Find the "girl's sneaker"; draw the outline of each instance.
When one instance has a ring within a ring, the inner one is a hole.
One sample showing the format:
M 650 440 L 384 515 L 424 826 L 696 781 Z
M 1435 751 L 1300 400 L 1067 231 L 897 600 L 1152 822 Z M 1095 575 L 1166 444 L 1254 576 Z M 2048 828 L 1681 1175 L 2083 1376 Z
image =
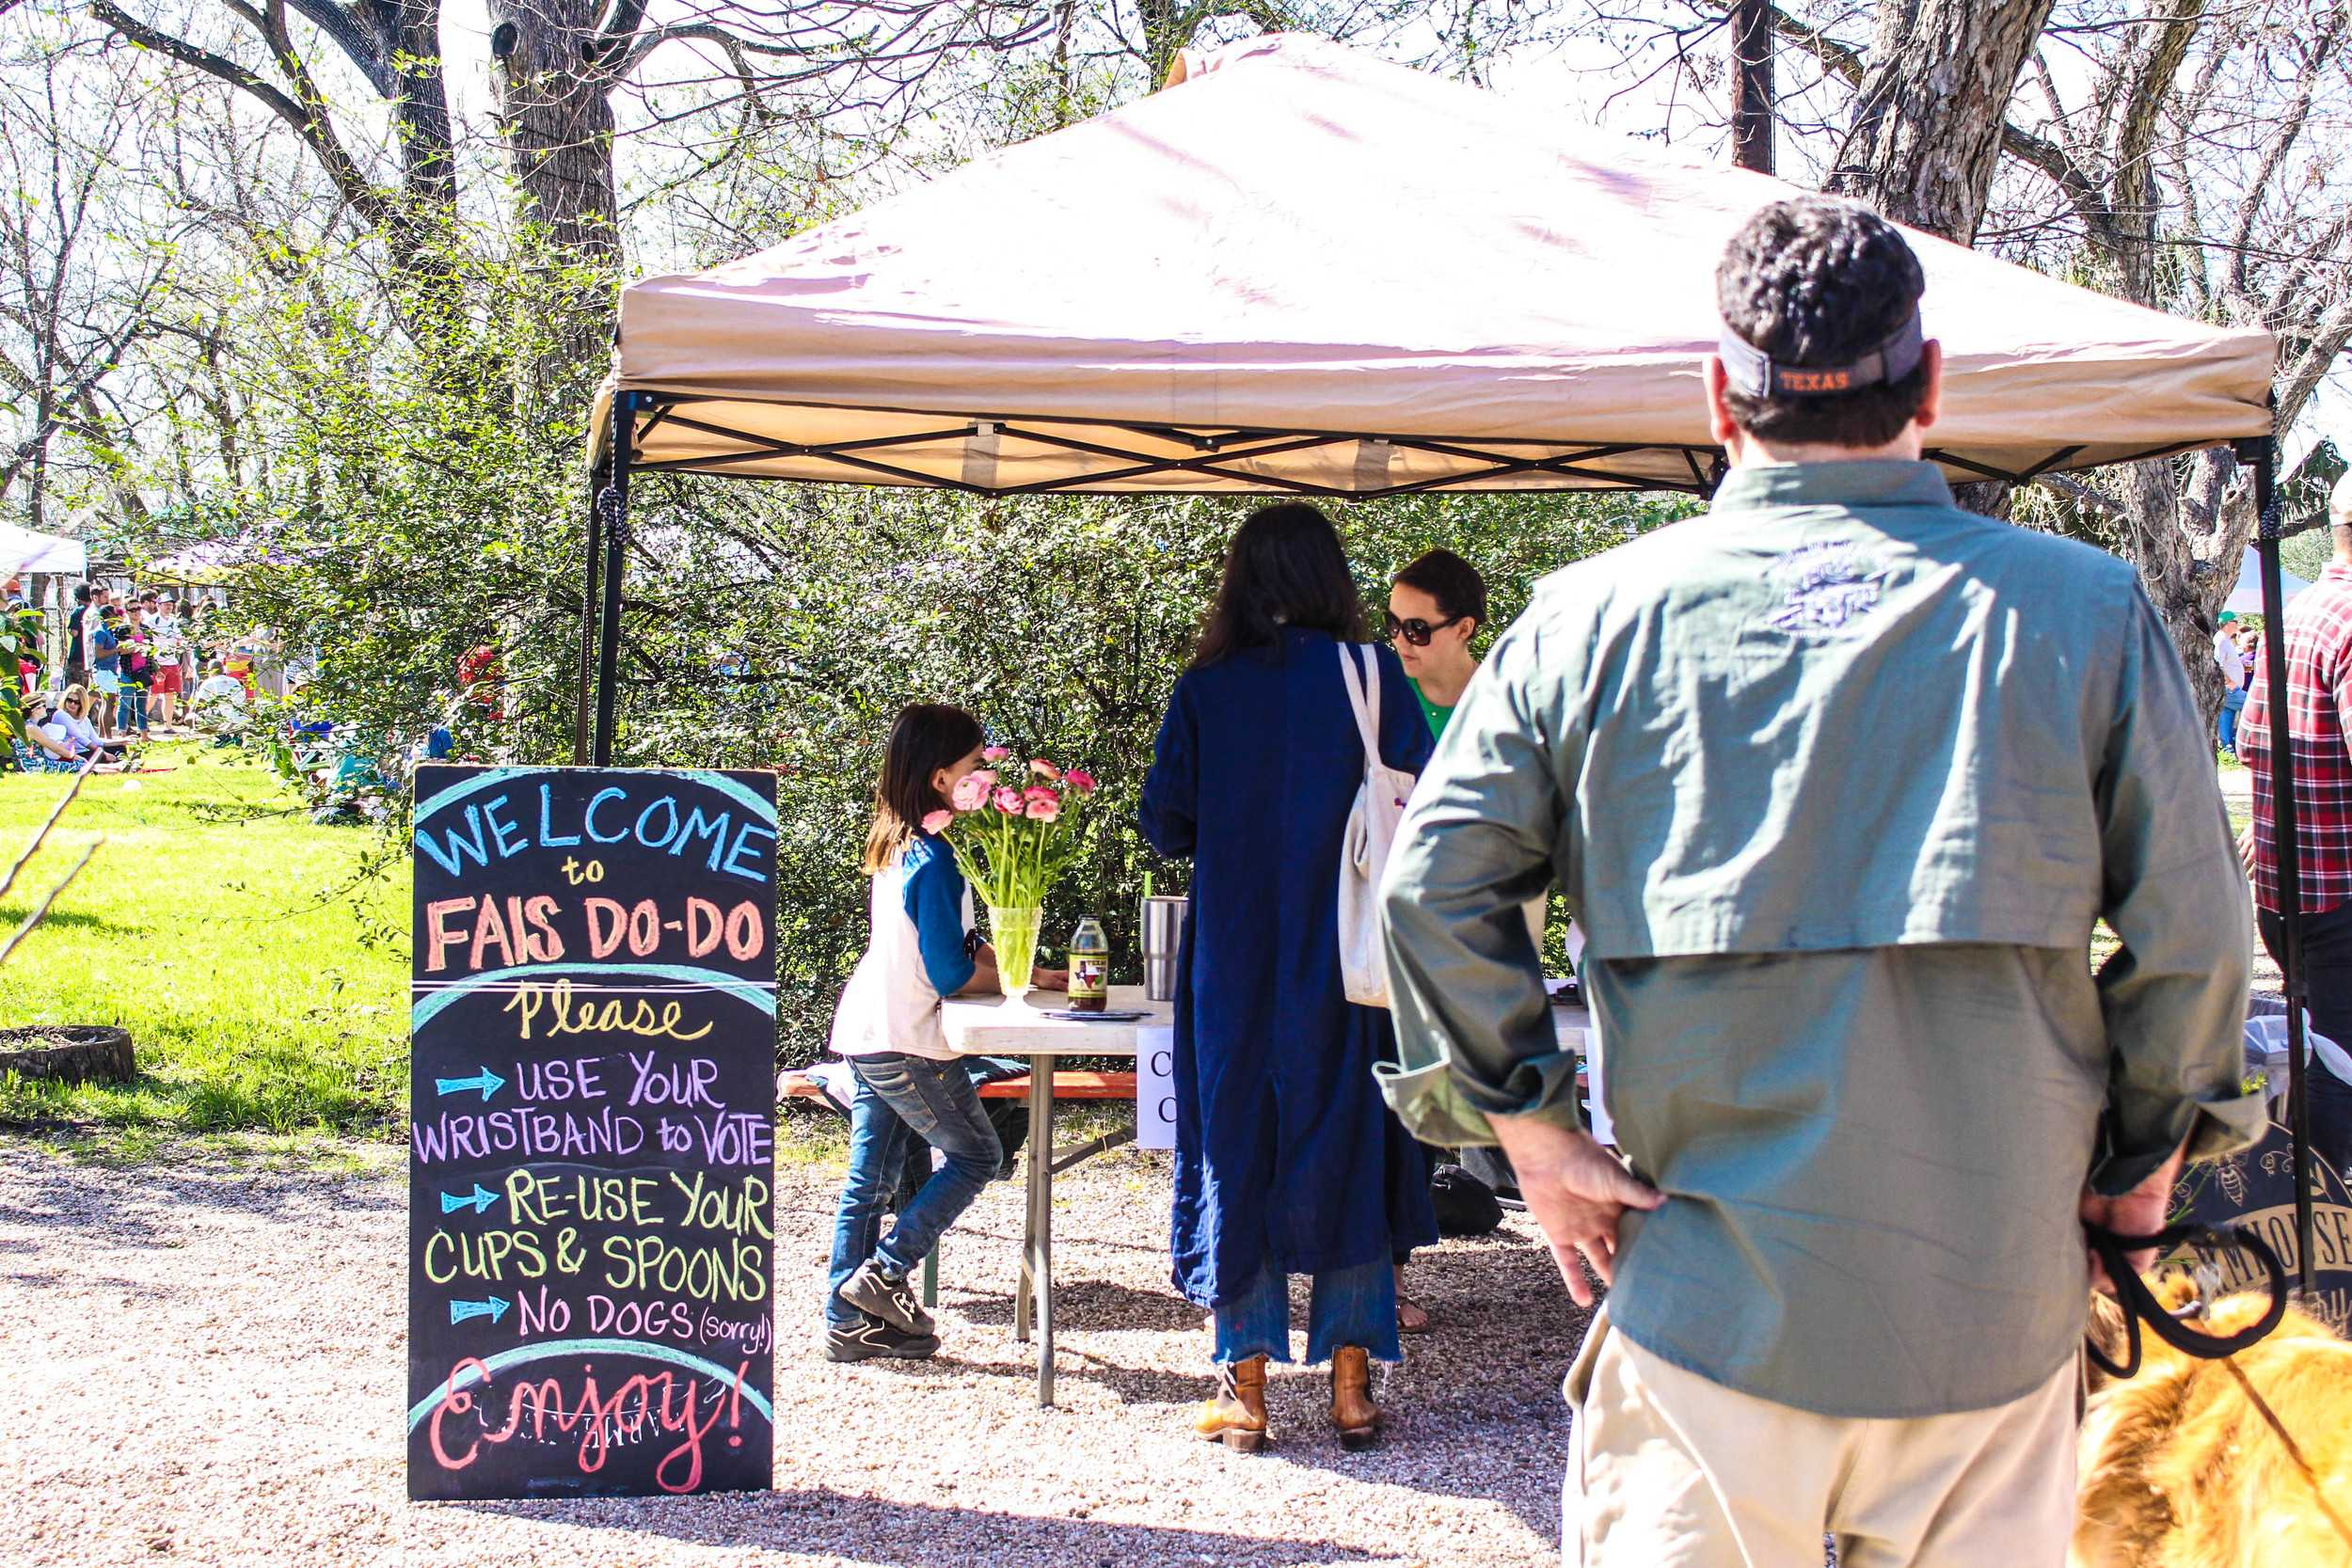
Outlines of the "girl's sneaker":
M 827 1360 L 837 1363 L 852 1363 L 871 1358 L 927 1359 L 936 1352 L 939 1341 L 935 1336 L 905 1333 L 868 1316 L 850 1327 L 828 1325 L 822 1341 Z
M 868 1259 L 836 1291 L 840 1300 L 906 1334 L 921 1337 L 934 1336 L 937 1328 L 905 1276 L 889 1274 L 874 1259 Z

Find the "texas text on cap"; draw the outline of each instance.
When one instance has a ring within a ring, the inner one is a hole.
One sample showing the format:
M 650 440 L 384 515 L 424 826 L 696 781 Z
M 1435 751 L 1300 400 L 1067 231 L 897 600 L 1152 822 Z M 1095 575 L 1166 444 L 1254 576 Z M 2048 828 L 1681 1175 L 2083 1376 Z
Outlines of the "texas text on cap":
M 1923 353 L 1924 340 L 1920 315 L 1915 310 L 1897 330 L 1867 354 L 1851 364 L 1832 366 L 1800 366 L 1775 362 L 1724 323 L 1720 335 L 1718 351 L 1732 390 L 1751 397 L 1835 395 L 1903 379 L 1917 366 Z

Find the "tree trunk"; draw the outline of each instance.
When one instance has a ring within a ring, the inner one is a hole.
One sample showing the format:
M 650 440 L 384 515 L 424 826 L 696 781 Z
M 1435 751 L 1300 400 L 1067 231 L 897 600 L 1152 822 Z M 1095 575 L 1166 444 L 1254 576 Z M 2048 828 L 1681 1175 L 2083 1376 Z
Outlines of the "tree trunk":
M 395 81 L 395 118 L 404 174 L 404 189 L 412 205 L 453 214 L 457 197 L 453 142 L 439 41 L 440 0 L 379 0 L 377 12 L 384 54 Z
M 1881 4 L 1852 119 L 1825 187 L 1829 192 L 1865 200 L 1891 218 L 1971 245 L 2000 156 L 2008 107 L 2022 70 L 2048 20 L 2052 0 L 1918 0 L 1917 5 Z
M 582 255 L 610 260 L 617 255 L 613 156 L 615 119 L 606 93 L 608 80 L 593 63 L 601 52 L 596 0 L 491 0 L 492 45 L 501 119 L 531 214 L 562 248 Z

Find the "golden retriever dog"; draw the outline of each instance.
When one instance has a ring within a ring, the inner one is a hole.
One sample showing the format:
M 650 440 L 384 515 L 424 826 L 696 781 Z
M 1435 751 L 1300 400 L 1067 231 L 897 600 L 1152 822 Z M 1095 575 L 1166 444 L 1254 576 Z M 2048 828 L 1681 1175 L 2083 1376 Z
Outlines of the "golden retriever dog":
M 2117 1382 L 2091 1369 L 2092 1391 L 2079 1442 L 2079 1511 L 2070 1553 L 2070 1568 L 2342 1568 L 2352 1561 L 2352 1347 L 2313 1317 L 2291 1307 L 2276 1331 L 2233 1359 L 2294 1439 L 2316 1480 L 2318 1491 L 2223 1362 L 2190 1358 L 2142 1329 L 2143 1363 L 2135 1378 Z M 2258 1321 L 2269 1303 L 2260 1292 L 2225 1297 L 2210 1313 L 2202 1331 L 2226 1337 Z M 2122 1310 L 2110 1297 L 2093 1297 L 2092 1334 L 2110 1359 L 2121 1362 L 2124 1346 Z M 2150 1283 L 2169 1307 L 2188 1301 L 2194 1286 L 2175 1274 Z

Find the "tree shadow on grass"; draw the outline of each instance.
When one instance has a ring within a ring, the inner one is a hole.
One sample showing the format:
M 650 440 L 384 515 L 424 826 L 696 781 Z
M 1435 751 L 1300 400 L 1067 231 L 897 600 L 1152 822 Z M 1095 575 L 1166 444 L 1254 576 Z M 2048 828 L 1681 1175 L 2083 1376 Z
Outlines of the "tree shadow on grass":
M 148 927 L 117 921 L 91 911 L 53 908 L 43 917 L 42 925 L 62 929 L 75 929 L 103 934 L 137 937 L 148 934 Z M 0 904 L 0 928 L 12 929 L 29 911 L 29 905 L 22 908 Z
M 840 1559 L 889 1568 L 969 1568 L 987 1562 L 1042 1562 L 1082 1568 L 1116 1568 L 1173 1562 L 1249 1568 L 1294 1562 L 1354 1562 L 1376 1560 L 1374 1554 L 1318 1539 L 1029 1515 L 857 1497 L 819 1487 L 644 1502 L 634 1498 L 447 1504 L 456 1510 L 591 1528 L 617 1528 L 742 1553 L 763 1550 Z

